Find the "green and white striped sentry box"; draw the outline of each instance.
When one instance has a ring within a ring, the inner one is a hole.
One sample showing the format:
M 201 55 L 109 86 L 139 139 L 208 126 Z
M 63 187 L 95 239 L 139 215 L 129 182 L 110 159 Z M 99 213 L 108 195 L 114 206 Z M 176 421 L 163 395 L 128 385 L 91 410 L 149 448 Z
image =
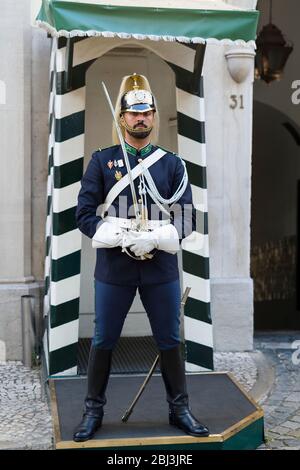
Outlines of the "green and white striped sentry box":
M 77 351 L 79 319 L 81 236 L 75 224 L 75 212 L 83 169 L 85 102 L 85 75 L 90 65 L 105 53 L 128 42 L 141 44 L 159 56 L 173 69 L 176 79 L 176 100 L 178 124 L 178 153 L 185 160 L 197 210 L 199 233 L 203 241 L 201 250 L 195 250 L 192 244 L 183 244 L 183 287 L 192 287 L 184 312 L 185 316 L 186 371 L 213 370 L 213 344 L 210 308 L 209 253 L 205 139 L 204 91 L 202 68 L 206 44 L 223 42 L 253 49 L 258 16 L 257 11 L 236 9 L 220 1 L 173 0 L 164 8 L 161 0 L 149 1 L 78 1 L 44 0 L 37 19 L 40 26 L 53 36 L 50 69 L 48 180 L 47 205 L 44 313 L 47 318 L 48 327 L 44 337 L 44 346 L 49 375 L 73 375 L 77 373 Z

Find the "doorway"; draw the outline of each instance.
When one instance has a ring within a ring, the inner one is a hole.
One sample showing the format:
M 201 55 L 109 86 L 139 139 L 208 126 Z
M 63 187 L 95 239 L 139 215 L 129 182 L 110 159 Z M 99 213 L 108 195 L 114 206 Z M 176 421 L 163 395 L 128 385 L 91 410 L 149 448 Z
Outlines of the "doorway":
M 286 115 L 272 107 L 260 102 L 254 102 L 253 149 L 252 169 L 251 260 L 251 276 L 254 282 L 254 330 L 291 330 L 300 329 L 300 319 L 299 284 L 297 280 L 297 272 L 299 280 L 299 261 L 296 255 L 299 251 L 299 213 L 300 201 L 299 196 L 300 156 L 299 147 L 288 129 L 287 123 L 294 126 Z

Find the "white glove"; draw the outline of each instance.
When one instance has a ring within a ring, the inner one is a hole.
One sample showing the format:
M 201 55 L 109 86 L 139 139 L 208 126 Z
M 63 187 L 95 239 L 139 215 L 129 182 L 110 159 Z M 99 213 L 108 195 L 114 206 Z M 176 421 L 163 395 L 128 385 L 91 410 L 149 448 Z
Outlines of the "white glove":
M 92 242 L 92 248 L 113 248 L 122 245 L 122 237 L 123 235 L 120 228 L 116 227 L 112 224 L 108 222 L 103 222 L 100 226 L 93 237 Z
M 180 250 L 180 246 L 178 232 L 173 224 L 169 224 L 158 227 L 154 230 L 156 233 L 158 240 L 158 249 L 165 251 L 171 254 L 176 254 Z
M 158 246 L 158 241 L 154 232 L 155 231 L 149 232 L 143 231 L 139 232 L 130 230 L 124 235 L 122 247 L 125 248 L 130 247 L 130 250 L 137 256 L 142 256 L 146 253 L 148 253 Z
M 142 256 L 146 253 L 148 253 L 155 248 L 165 251 L 169 253 L 174 254 L 180 249 L 178 233 L 175 227 L 171 224 L 166 224 L 168 225 L 161 226 L 149 232 L 142 231 L 140 232 L 133 231 L 131 230 L 124 235 L 123 242 L 123 247 L 130 247 L 131 251 L 133 251 L 136 256 Z

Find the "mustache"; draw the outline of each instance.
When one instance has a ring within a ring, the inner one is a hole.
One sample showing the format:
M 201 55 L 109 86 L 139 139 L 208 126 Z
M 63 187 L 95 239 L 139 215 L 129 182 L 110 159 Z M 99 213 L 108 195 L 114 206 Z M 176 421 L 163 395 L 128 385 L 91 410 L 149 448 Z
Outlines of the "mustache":
M 147 127 L 144 122 L 145 121 L 140 121 L 132 127 L 135 129 L 139 127 L 147 128 Z

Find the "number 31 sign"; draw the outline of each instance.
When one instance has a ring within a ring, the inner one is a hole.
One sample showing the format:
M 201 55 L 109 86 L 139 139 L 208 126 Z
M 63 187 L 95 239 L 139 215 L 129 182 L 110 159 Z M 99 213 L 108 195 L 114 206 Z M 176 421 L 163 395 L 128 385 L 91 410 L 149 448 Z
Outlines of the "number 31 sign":
M 230 104 L 230 108 L 233 109 L 239 108 L 240 109 L 244 109 L 244 99 L 243 95 L 236 95 L 234 94 L 230 96 L 231 103 Z

